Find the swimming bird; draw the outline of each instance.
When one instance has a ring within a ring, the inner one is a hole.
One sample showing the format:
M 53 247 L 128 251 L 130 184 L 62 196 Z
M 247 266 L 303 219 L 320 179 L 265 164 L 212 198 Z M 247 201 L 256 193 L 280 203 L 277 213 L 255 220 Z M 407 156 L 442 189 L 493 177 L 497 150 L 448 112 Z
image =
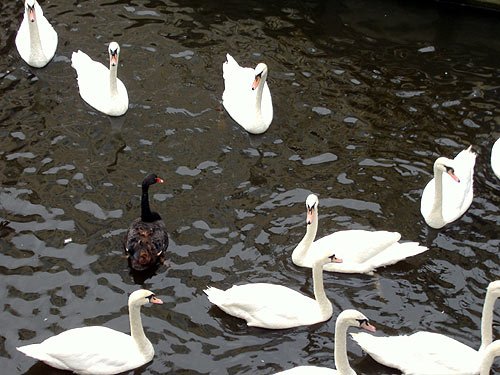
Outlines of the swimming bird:
M 381 267 L 393 264 L 408 257 L 416 255 L 429 249 L 414 242 L 399 243 L 401 236 L 399 232 L 355 230 L 344 230 L 335 232 L 314 241 L 318 227 L 318 214 L 319 198 L 314 194 L 310 194 L 306 200 L 306 222 L 307 226 L 306 233 L 301 241 L 292 252 L 292 261 L 297 265 L 303 267 L 312 267 L 312 261 L 317 254 L 328 249 L 341 259 L 343 263 L 329 263 L 324 266 L 325 271 L 345 273 L 363 273 L 372 274 L 375 269 Z
M 140 313 L 141 306 L 147 303 L 160 304 L 164 303 L 149 290 L 137 290 L 130 295 L 128 302 L 131 335 L 126 334 L 103 326 L 93 326 L 71 329 L 49 338 L 40 343 L 17 347 L 17 349 L 28 356 L 38 359 L 55 368 L 72 371 L 78 374 L 99 375 L 116 374 L 136 368 L 152 360 L 154 353 L 153 346 L 144 333 Z
M 31 66 L 38 68 L 44 67 L 54 57 L 57 47 L 58 41 L 58 37 L 57 33 L 44 15 L 42 9 L 36 0 L 26 0 L 24 6 L 24 16 L 21 24 L 16 36 L 15 43 L 18 51 L 22 59 Z
M 482 315 L 481 328 L 481 345 L 478 351 L 446 335 L 425 331 L 419 331 L 410 335 L 379 337 L 363 333 L 351 333 L 352 337 L 372 358 L 386 366 L 396 368 L 406 374 L 426 374 L 430 375 L 441 374 L 458 374 L 462 375 L 479 373 L 483 353 L 492 342 L 493 335 L 492 331 L 493 317 L 493 311 L 496 299 L 500 296 L 500 279 L 490 283 L 487 289 Z
M 127 111 L 129 102 L 127 90 L 125 86 L 121 80 L 117 78 L 117 70 L 120 52 L 120 48 L 117 42 L 110 42 L 108 49 L 110 65 L 109 69 L 99 62 L 92 60 L 88 55 L 81 51 L 73 52 L 72 57 L 72 67 L 77 71 L 77 80 L 81 97 L 86 102 L 97 110 L 111 116 L 121 116 Z
M 224 291 L 211 286 L 205 290 L 209 300 L 227 313 L 247 321 L 247 325 L 271 329 L 282 329 L 313 324 L 325 321 L 331 317 L 333 312 L 332 305 L 325 294 L 323 282 L 322 267 L 326 263 L 341 261 L 329 252 L 329 256 L 320 255 L 313 266 L 313 282 L 315 299 L 306 296 L 292 289 L 279 285 L 268 283 L 254 283 L 234 286 Z
M 434 177 L 424 188 L 421 199 L 421 213 L 428 225 L 433 228 L 438 229 L 454 221 L 464 214 L 471 204 L 473 197 L 473 176 L 476 154 L 469 148 L 461 151 L 454 159 L 449 159 L 445 157 L 439 157 L 434 163 Z
M 492 148 L 491 153 L 491 166 L 496 176 L 500 179 L 500 138 L 498 138 L 495 142 Z
M 274 374 L 277 375 L 356 375 L 356 373 L 349 364 L 347 353 L 347 329 L 350 327 L 357 327 L 372 332 L 376 330 L 374 326 L 370 324 L 368 318 L 363 314 L 356 310 L 349 309 L 341 312 L 337 318 L 335 327 L 334 350 L 334 359 L 337 370 L 324 367 L 312 366 L 300 366 Z
M 164 183 L 164 180 L 160 178 L 155 174 L 150 174 L 142 181 L 141 210 L 141 216 L 133 221 L 128 230 L 126 237 L 125 249 L 128 255 L 131 267 L 136 270 L 141 271 L 145 270 L 156 265 L 161 261 L 169 243 L 168 235 L 165 224 L 158 213 L 151 211 L 149 203 L 149 187 L 154 184 L 159 183 Z
M 245 67 L 241 67 L 231 55 L 227 54 L 226 61 L 223 65 L 223 75 L 225 88 L 222 97 L 224 107 L 231 117 L 248 132 L 254 134 L 260 134 L 265 132 L 269 127 L 273 118 L 273 106 L 270 91 L 266 81 L 268 73 L 268 69 L 267 65 L 263 63 L 259 63 L 255 69 Z

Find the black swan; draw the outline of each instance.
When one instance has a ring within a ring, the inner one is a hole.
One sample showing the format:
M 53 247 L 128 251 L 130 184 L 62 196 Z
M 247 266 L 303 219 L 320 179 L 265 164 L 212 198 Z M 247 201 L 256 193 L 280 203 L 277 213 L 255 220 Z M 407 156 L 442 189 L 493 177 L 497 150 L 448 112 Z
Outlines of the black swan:
M 155 174 L 150 174 L 142 181 L 141 212 L 141 217 L 134 220 L 131 224 L 127 232 L 125 248 L 132 268 L 138 271 L 142 271 L 155 266 L 163 260 L 163 256 L 169 244 L 168 234 L 164 223 L 159 214 L 150 210 L 148 189 L 150 185 L 165 182 Z

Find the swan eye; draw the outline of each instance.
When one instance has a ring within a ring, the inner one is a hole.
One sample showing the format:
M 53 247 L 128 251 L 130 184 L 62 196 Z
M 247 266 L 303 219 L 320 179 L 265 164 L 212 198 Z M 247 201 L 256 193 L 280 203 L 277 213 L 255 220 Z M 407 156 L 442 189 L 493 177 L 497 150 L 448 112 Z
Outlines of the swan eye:
M 155 294 L 152 294 L 146 297 L 145 297 L 150 303 L 151 301 L 151 299 L 155 297 Z
M 450 173 L 450 172 L 454 174 L 454 169 L 451 167 L 445 166 L 446 172 L 449 173 Z
M 255 77 L 255 79 L 260 79 L 262 75 L 262 72 L 258 73 Z
M 367 325 L 369 324 L 369 320 L 367 319 L 356 319 L 360 325 L 360 326 Z

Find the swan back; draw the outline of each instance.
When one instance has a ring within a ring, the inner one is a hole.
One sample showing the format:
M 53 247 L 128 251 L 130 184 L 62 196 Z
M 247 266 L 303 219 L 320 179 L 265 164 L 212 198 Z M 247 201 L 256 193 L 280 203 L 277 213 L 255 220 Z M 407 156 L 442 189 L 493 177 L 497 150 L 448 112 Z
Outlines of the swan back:
M 36 0 L 26 0 L 24 6 L 24 16 L 16 37 L 15 41 L 17 49 L 22 59 L 31 66 L 39 68 L 44 67 L 53 57 L 56 51 L 58 42 L 58 36 L 56 32 L 44 15 L 42 9 Z
M 223 75 L 225 88 L 222 97 L 224 107 L 231 117 L 246 130 L 253 134 L 259 134 L 265 132 L 271 124 L 273 117 L 273 109 L 270 91 L 266 81 L 268 72 L 267 64 L 259 63 L 255 69 L 245 67 L 241 67 L 231 55 L 227 54 L 226 61 L 223 65 Z

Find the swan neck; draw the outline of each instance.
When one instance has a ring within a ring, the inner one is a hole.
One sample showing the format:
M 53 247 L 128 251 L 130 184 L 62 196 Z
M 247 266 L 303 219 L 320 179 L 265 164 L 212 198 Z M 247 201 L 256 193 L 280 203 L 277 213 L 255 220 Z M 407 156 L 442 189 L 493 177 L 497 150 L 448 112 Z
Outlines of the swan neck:
M 264 86 L 266 81 L 266 77 L 262 77 L 260 80 L 256 90 L 255 104 L 257 116 L 259 118 L 261 118 L 262 97 L 263 91 Z
M 314 240 L 316 236 L 318 227 L 318 213 L 316 209 L 313 214 L 313 218 L 312 223 L 307 225 L 306 232 L 304 236 L 292 253 L 292 261 L 296 264 L 300 266 L 308 266 L 306 260 L 307 255 L 308 251 Z
M 354 371 L 351 367 L 348 360 L 346 343 L 347 337 L 347 329 L 348 327 L 342 319 L 337 319 L 335 330 L 334 356 L 335 365 L 337 369 L 339 374 L 351 375 L 355 375 Z
M 34 22 L 30 22 L 27 14 L 26 16 L 29 27 L 30 43 L 30 54 L 32 59 L 45 59 L 45 56 L 43 52 L 42 46 L 37 19 L 36 18 Z M 36 16 L 39 17 L 38 13 Z
M 435 181 L 434 188 L 434 200 L 432 205 L 431 214 L 435 219 L 444 222 L 442 211 L 442 182 L 443 172 L 434 165 L 434 177 Z
M 130 326 L 131 336 L 138 347 L 139 351 L 144 354 L 149 354 L 152 346 L 151 342 L 147 339 L 142 325 L 142 321 L 140 313 L 140 306 L 134 305 L 129 305 L 129 312 Z
M 110 87 L 110 92 L 111 96 L 113 96 L 118 95 L 117 84 L 117 65 L 110 64 L 110 70 L 109 68 L 110 75 L 109 79 L 111 80 L 109 81 Z
M 484 302 L 481 323 L 481 345 L 479 351 L 485 350 L 488 345 L 492 343 L 493 339 L 492 325 L 493 323 L 493 312 L 496 299 L 488 290 L 486 294 L 485 300 Z
M 142 186 L 141 207 L 141 220 L 145 222 L 150 222 L 154 221 L 152 212 L 151 211 L 149 203 L 149 185 L 145 185 L 143 186 Z
M 322 316 L 326 316 L 331 315 L 332 311 L 332 307 L 331 303 L 327 297 L 324 289 L 323 276 L 323 266 L 321 262 L 316 262 L 313 266 L 312 270 L 313 278 L 314 292 L 315 298 L 318 303 Z

